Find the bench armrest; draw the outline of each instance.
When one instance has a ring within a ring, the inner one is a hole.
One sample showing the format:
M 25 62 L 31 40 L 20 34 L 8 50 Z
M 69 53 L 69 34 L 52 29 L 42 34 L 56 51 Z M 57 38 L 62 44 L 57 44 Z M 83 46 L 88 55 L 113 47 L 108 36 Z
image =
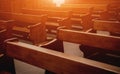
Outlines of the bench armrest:
M 70 18 L 63 18 L 65 19 L 58 20 L 59 25 L 62 26 L 66 26 L 66 28 L 71 29 L 71 27 L 72 27 Z
M 38 24 L 30 25 L 27 27 L 29 29 L 37 27 L 42 23 L 36 23 Z
M 63 42 L 57 39 L 54 39 L 45 44 L 39 45 L 39 46 L 50 49 L 51 50 L 60 51 L 58 52 L 63 52 Z

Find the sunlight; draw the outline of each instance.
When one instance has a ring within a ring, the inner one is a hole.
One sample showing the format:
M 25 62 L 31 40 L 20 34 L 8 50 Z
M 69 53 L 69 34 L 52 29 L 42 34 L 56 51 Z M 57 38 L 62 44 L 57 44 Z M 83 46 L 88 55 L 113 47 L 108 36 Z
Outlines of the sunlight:
M 53 0 L 53 3 L 55 3 L 57 7 L 60 7 L 61 5 L 62 4 L 66 1 L 63 0 Z

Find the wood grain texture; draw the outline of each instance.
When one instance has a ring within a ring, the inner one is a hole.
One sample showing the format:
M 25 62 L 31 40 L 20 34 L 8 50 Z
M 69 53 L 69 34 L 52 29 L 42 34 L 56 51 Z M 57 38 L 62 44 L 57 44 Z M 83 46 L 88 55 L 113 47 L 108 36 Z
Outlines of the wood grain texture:
M 111 50 L 120 51 L 119 48 L 120 50 L 120 43 L 119 45 L 120 41 L 120 37 L 111 36 L 97 35 L 93 33 L 88 33 L 77 31 L 70 30 L 64 29 L 59 29 L 58 34 L 58 39 L 65 41 L 77 43 L 86 45 L 100 48 Z
M 25 35 L 27 34 L 27 36 L 25 36 L 23 34 L 23 38 L 31 40 L 33 43 L 34 44 L 38 44 L 42 42 L 46 41 L 46 27 L 45 23 L 47 19 L 46 15 L 37 16 L 37 15 L 22 14 L 13 13 L 12 16 L 12 18 L 16 21 L 12 24 L 14 25 L 13 29 L 13 33 L 15 31 L 17 31 L 18 33 L 21 32 L 27 33 Z
M 36 66 L 46 69 L 59 74 L 78 74 L 82 73 L 91 74 L 97 74 L 95 73 L 102 74 L 100 73 L 104 74 L 113 72 L 118 73 L 120 73 L 120 68 L 118 67 L 117 67 L 110 65 L 94 61 L 88 59 L 82 58 L 75 56 L 68 55 L 63 53 L 47 49 L 31 45 L 19 42 L 7 42 L 7 55 L 13 58 L 18 59 L 20 60 Z M 109 72 L 110 71 L 112 72 Z
M 93 26 L 94 30 L 96 30 L 107 31 L 115 33 L 116 32 L 120 33 L 120 28 L 119 30 L 120 26 L 120 22 L 116 21 L 110 21 L 98 20 L 94 20 L 94 28 Z

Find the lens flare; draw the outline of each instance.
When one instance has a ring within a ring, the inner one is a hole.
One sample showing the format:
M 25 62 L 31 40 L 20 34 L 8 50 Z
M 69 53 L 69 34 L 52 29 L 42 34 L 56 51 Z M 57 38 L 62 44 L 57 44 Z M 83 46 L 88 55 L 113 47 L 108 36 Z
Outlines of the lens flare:
M 53 0 L 53 3 L 55 3 L 57 7 L 60 7 L 61 5 L 62 4 L 66 1 L 63 0 Z

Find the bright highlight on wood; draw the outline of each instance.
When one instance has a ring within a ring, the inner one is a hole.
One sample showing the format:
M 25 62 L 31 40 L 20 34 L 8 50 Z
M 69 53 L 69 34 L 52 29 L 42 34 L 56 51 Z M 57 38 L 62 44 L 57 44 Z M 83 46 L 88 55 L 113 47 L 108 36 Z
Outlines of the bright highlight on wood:
M 57 7 L 60 7 L 61 5 L 62 4 L 66 1 L 64 0 L 53 0 L 53 3 L 55 3 Z

